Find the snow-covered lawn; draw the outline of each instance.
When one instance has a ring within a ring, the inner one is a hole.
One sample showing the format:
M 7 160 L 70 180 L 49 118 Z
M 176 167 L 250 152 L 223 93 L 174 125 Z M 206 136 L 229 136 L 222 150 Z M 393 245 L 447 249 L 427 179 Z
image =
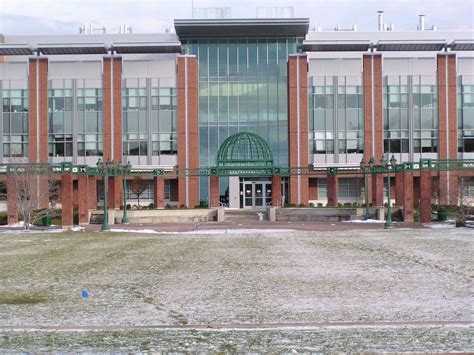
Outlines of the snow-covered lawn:
M 472 228 L 452 229 L 356 230 L 336 232 L 306 232 L 287 230 L 281 233 L 272 233 L 256 230 L 251 233 L 227 233 L 223 231 L 204 234 L 99 233 L 69 232 L 50 234 L 0 234 L 0 326 L 99 326 L 173 325 L 221 323 L 238 324 L 247 323 L 366 322 L 395 321 L 473 321 L 472 295 L 474 235 Z M 79 332 L 75 333 L 15 332 L 0 329 L 0 349 L 101 350 L 138 350 L 145 347 L 140 339 L 147 339 L 148 348 L 156 350 L 174 350 L 173 341 L 179 342 L 175 349 L 203 351 L 211 344 L 231 344 L 239 350 L 266 350 L 265 344 L 275 351 L 306 350 L 331 350 L 327 347 L 311 348 L 310 344 L 339 344 L 342 340 L 346 347 L 332 348 L 339 351 L 386 350 L 390 351 L 457 350 L 474 350 L 470 341 L 473 329 L 472 324 L 467 326 L 419 326 L 385 328 L 300 330 L 257 330 L 258 336 L 250 331 L 181 331 Z M 26 295 L 44 299 L 37 304 L 6 304 L 3 300 Z M 104 340 L 112 336 L 122 339 L 112 348 L 103 346 Z M 94 295 L 85 300 L 81 295 L 83 289 Z M 272 336 L 282 337 L 272 346 Z M 199 347 L 201 336 L 205 338 L 204 347 Z M 50 344 L 51 337 L 57 337 L 57 342 Z M 252 338 L 255 342 L 254 348 L 248 343 Z M 354 335 L 359 341 L 349 341 Z

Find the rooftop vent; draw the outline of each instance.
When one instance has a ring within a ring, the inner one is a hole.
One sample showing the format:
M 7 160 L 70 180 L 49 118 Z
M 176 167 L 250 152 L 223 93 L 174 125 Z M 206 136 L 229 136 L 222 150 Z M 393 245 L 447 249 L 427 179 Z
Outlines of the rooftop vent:
M 384 26 L 383 15 L 384 11 L 380 10 L 378 12 L 377 10 L 378 16 L 378 31 L 383 31 L 385 30 Z
M 418 30 L 420 31 L 424 31 L 425 29 L 425 15 L 421 14 L 419 15 L 419 19 Z

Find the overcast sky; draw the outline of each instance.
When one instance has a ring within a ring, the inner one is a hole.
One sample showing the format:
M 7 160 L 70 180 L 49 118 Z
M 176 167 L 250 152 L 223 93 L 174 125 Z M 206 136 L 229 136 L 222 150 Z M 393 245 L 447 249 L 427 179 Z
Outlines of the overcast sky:
M 96 26 L 106 26 L 108 33 L 118 33 L 119 25 L 127 24 L 133 27 L 133 33 L 156 33 L 172 27 L 174 18 L 192 18 L 192 7 L 230 7 L 233 18 L 256 17 L 256 7 L 293 6 L 295 17 L 310 17 L 311 29 L 315 25 L 333 29 L 338 22 L 343 28 L 355 23 L 359 30 L 377 30 L 377 10 L 385 10 L 385 23 L 393 23 L 396 29 L 416 30 L 417 14 L 426 14 L 426 26 L 437 25 L 438 29 L 474 29 L 474 0 L 468 0 L 0 0 L 0 33 L 5 35 L 22 34 L 76 34 L 81 24 L 93 22 Z

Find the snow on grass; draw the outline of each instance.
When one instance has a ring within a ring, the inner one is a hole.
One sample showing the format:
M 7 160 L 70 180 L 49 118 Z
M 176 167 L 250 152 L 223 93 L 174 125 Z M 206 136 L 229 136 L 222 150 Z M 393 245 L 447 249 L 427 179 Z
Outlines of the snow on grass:
M 199 230 L 183 232 L 180 234 L 195 235 L 220 235 L 224 234 L 241 235 L 270 235 L 282 233 L 294 233 L 298 231 L 291 229 L 217 229 L 215 230 Z
M 207 234 L 196 235 L 200 230 L 178 235 L 138 234 L 133 232 L 111 233 L 106 237 L 96 232 L 67 233 L 55 237 L 45 234 L 24 237 L 15 234 L 7 238 L 0 238 L 0 294 L 19 295 L 37 294 L 45 297 L 48 302 L 26 306 L 0 304 L 0 325 L 62 326 L 165 325 L 224 323 L 274 323 L 469 320 L 473 319 L 472 303 L 473 247 L 472 229 L 459 228 L 450 230 L 424 229 L 380 231 L 376 230 L 333 231 L 329 232 L 281 230 L 269 231 L 254 229 L 253 234 L 229 234 L 222 230 Z M 447 335 L 431 334 L 426 328 L 416 333 L 435 341 L 433 347 L 423 340 L 415 348 L 373 347 L 345 348 L 356 349 L 455 350 L 466 350 L 466 339 L 459 328 Z M 300 347 L 309 343 L 318 344 L 317 339 L 298 332 L 291 336 L 286 333 L 281 338 Z M 37 346 L 17 345 L 22 349 L 40 348 L 45 336 L 35 333 L 29 341 Z M 379 334 L 366 338 L 382 345 L 382 337 L 396 339 L 401 327 L 387 335 Z M 348 333 L 337 333 L 328 344 L 347 344 Z M 183 339 L 192 343 L 196 338 L 176 332 L 173 344 Z M 137 345 L 140 332 L 133 332 L 137 338 L 123 340 L 124 349 L 137 349 L 128 345 L 128 340 Z M 93 299 L 82 299 L 82 288 L 95 294 Z M 251 339 L 250 333 L 231 338 L 238 342 Z M 110 344 L 113 335 L 109 331 L 101 344 Z M 415 342 L 415 330 L 402 336 Z M 155 343 L 156 349 L 174 349 L 172 345 L 162 345 Z M 368 332 L 356 330 L 362 340 Z M 277 353 L 288 348 L 274 345 Z M 25 239 L 32 241 L 27 243 L 13 243 Z M 98 345 L 89 349 L 109 349 Z M 78 335 L 73 334 L 71 342 L 75 343 Z M 237 334 L 233 331 L 224 334 Z

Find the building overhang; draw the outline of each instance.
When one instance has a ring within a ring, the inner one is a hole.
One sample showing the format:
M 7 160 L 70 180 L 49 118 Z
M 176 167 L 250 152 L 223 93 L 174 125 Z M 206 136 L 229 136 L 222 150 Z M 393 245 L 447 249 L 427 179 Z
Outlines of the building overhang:
M 409 41 L 403 40 L 387 40 L 383 41 L 378 41 L 376 45 L 377 51 L 433 51 L 440 51 L 446 46 L 446 42 L 443 40 L 413 40 Z
M 34 54 L 33 50 L 29 45 L 23 44 L 0 44 L 0 55 L 6 55 L 10 56 L 11 55 L 15 56 L 20 55 L 32 55 Z
M 371 43 L 369 40 L 352 40 L 344 41 L 322 40 L 308 40 L 303 42 L 303 50 L 311 52 L 322 52 L 357 51 L 364 52 L 369 50 Z
M 212 37 L 247 36 L 269 35 L 300 36 L 305 36 L 309 28 L 309 18 L 288 18 L 272 19 L 261 18 L 257 19 L 178 19 L 174 21 L 175 30 L 178 36 L 191 37 L 199 36 Z
M 132 43 L 114 43 L 112 48 L 116 53 L 121 54 L 142 54 L 151 53 L 181 53 L 182 49 L 180 42 L 136 42 Z
M 450 48 L 453 50 L 458 51 L 474 51 L 474 40 L 455 40 L 450 44 Z
M 85 44 L 42 44 L 38 45 L 38 49 L 42 54 L 47 55 L 76 55 L 99 54 L 108 54 L 107 47 L 102 43 L 95 43 Z

